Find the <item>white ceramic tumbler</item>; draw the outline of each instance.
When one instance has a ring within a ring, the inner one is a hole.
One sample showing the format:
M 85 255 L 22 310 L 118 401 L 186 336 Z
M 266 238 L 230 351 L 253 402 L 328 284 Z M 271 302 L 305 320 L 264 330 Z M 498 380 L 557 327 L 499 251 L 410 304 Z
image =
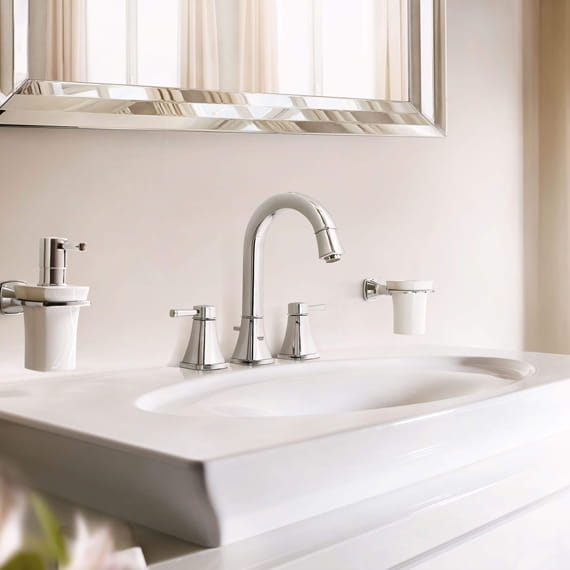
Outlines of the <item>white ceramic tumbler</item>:
M 425 334 L 426 330 L 426 320 L 427 298 L 432 291 L 433 281 L 408 280 L 406 281 L 388 281 L 387 286 L 393 299 L 393 330 L 395 334 L 418 335 Z
M 32 370 L 39 371 L 70 370 L 75 368 L 76 362 L 77 329 L 80 306 L 40 306 L 26 305 L 24 309 L 25 333 L 25 368 Z

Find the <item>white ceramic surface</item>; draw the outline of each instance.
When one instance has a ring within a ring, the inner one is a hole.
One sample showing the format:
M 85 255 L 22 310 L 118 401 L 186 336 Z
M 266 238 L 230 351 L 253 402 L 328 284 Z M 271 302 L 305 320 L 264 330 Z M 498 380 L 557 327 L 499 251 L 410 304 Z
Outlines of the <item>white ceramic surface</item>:
M 528 363 L 507 359 L 479 358 L 426 357 L 422 358 L 392 358 L 314 363 L 311 367 L 280 367 L 267 370 L 252 381 L 249 375 L 227 378 L 223 385 L 213 385 L 210 391 L 205 393 L 192 383 L 160 389 L 142 397 L 137 403 L 140 408 L 150 411 L 180 415 L 194 415 L 206 413 L 245 417 L 338 414 L 419 404 L 454 398 L 477 398 L 511 388 L 513 383 L 532 374 L 534 370 Z
M 76 306 L 24 306 L 25 344 L 25 367 L 31 370 L 45 372 L 45 371 L 74 370 L 76 363 L 77 330 L 80 307 Z
M 42 306 L 24 305 L 25 344 L 25 367 L 31 370 L 43 372 L 73 370 L 76 365 L 77 331 L 80 306 Z M 58 303 L 74 301 L 86 301 L 89 291 L 89 286 L 48 286 L 16 285 L 15 290 L 15 296 L 19 299 L 28 301 Z
M 570 428 L 567 402 L 570 398 L 570 356 L 466 350 L 444 351 L 431 348 L 431 355 L 346 361 L 291 363 L 253 369 L 240 368 L 208 374 L 169 368 L 94 373 L 2 384 L 0 391 L 0 449 L 22 465 L 34 483 L 55 494 L 209 547 L 229 543 L 370 498 L 393 492 Z M 223 398 L 223 405 L 236 404 L 236 394 L 259 416 L 228 414 L 211 398 Z M 287 401 L 285 387 L 288 382 L 296 396 Z M 331 379 L 329 394 L 323 393 L 326 374 Z M 462 389 L 451 391 L 453 373 Z M 372 390 L 372 374 L 384 387 Z M 398 394 L 398 377 L 409 393 Z M 422 376 L 427 388 L 422 396 L 418 390 Z M 305 374 L 307 388 L 300 386 L 296 379 Z M 258 395 L 246 388 L 250 383 L 260 390 Z M 355 396 L 351 394 L 350 376 L 354 376 Z M 337 394 L 345 393 L 345 403 Z
M 433 287 L 433 281 L 419 280 L 405 280 L 403 281 L 387 281 L 386 286 L 390 290 L 393 306 L 393 331 L 396 334 L 411 335 L 423 335 L 426 331 L 426 323 L 427 301 Z
M 424 290 L 429 290 L 433 289 L 433 281 L 429 280 L 400 280 L 398 281 L 387 281 L 386 284 L 387 288 L 391 290 L 413 291 Z
M 36 301 L 55 302 L 83 301 L 87 299 L 89 291 L 89 286 L 80 286 L 64 285 L 60 286 L 16 285 L 14 289 L 16 298 L 24 300 Z
M 393 331 L 395 334 L 416 335 L 423 335 L 426 331 L 426 322 L 427 300 L 429 293 L 423 292 L 412 293 L 394 291 L 391 295 L 393 306 Z
M 148 557 L 152 570 L 252 570 L 367 570 L 424 568 L 423 563 L 436 570 L 540 570 L 566 568 L 568 559 L 568 516 L 570 497 L 570 459 L 567 454 L 570 432 L 559 434 L 401 489 L 392 493 L 373 498 L 258 536 L 216 549 L 201 549 L 158 536 L 136 533 L 145 552 L 160 552 L 160 557 Z M 505 536 L 505 530 L 515 525 L 516 529 L 509 538 Z M 538 520 L 533 520 L 545 507 L 549 512 Z

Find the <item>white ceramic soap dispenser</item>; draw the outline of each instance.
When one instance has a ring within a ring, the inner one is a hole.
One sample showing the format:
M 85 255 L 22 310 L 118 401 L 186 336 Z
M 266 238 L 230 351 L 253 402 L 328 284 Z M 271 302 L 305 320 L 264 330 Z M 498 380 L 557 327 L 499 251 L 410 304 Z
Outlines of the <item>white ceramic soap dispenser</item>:
M 37 285 L 31 285 L 17 281 L 3 282 L 0 286 L 0 313 L 9 314 L 24 313 L 25 335 L 25 367 L 32 370 L 43 371 L 69 370 L 75 368 L 77 329 L 80 308 L 90 304 L 87 298 L 90 287 L 66 285 L 67 263 L 68 251 L 84 251 L 85 243 L 71 245 L 66 238 L 47 237 L 40 240 L 40 277 Z

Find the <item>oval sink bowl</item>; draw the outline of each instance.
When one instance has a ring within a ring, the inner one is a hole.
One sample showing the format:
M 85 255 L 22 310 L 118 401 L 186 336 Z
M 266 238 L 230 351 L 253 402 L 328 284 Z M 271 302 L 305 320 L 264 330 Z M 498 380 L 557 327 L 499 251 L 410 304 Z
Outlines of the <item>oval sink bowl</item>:
M 533 373 L 533 367 L 526 362 L 507 359 L 479 357 L 417 357 L 323 362 L 299 365 L 295 363 L 252 371 L 248 370 L 234 374 L 230 382 L 218 382 L 205 392 L 191 382 L 158 390 L 139 399 L 138 407 L 148 411 L 178 415 L 194 415 L 201 412 L 217 415 L 249 417 L 323 415 L 390 408 L 463 397 L 482 396 L 501 391 Z

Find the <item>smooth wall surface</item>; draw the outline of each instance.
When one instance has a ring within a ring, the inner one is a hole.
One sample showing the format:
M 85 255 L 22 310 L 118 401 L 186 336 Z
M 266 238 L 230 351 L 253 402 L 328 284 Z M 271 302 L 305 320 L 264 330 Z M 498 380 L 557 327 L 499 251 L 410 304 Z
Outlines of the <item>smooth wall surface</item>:
M 553 0 L 543 0 L 540 4 L 540 136 L 539 140 L 540 160 L 540 237 L 539 241 L 540 261 L 540 291 L 549 293 L 541 295 L 541 345 L 552 351 L 570 352 L 570 300 L 568 292 L 570 273 L 569 245 L 570 241 L 570 164 L 568 159 L 570 154 L 570 101 L 568 95 L 570 87 L 570 4 Z
M 196 133 L 117 132 L 14 128 L 0 129 L 0 161 L 2 204 L 0 235 L 0 279 L 37 280 L 37 241 L 41 236 L 58 235 L 88 242 L 88 251 L 70 258 L 70 283 L 91 285 L 93 307 L 83 310 L 80 318 L 79 365 L 139 365 L 171 363 L 182 357 L 191 321 L 169 319 L 167 309 L 205 303 L 218 305 L 220 340 L 229 358 L 237 335 L 231 330 L 240 317 L 242 236 L 251 211 L 265 198 L 275 192 L 300 191 L 321 199 L 334 216 L 347 253 L 340 263 L 328 265 L 318 261 L 310 225 L 296 213 L 284 213 L 271 228 L 266 250 L 266 305 L 267 335 L 276 351 L 284 335 L 287 302 L 328 303 L 328 311 L 312 315 L 314 334 L 322 350 L 361 345 L 396 345 L 419 342 L 519 348 L 524 344 L 528 266 L 533 262 L 532 238 L 536 223 L 530 206 L 536 195 L 524 185 L 523 104 L 523 23 L 529 1 L 511 0 L 448 1 L 448 135 L 447 139 L 377 138 Z M 391 300 L 364 303 L 360 297 L 360 281 L 368 276 L 384 279 L 435 279 L 437 293 L 429 300 L 428 335 L 412 338 L 392 335 Z M 23 362 L 23 319 L 0 318 L 0 363 L 16 368 Z

